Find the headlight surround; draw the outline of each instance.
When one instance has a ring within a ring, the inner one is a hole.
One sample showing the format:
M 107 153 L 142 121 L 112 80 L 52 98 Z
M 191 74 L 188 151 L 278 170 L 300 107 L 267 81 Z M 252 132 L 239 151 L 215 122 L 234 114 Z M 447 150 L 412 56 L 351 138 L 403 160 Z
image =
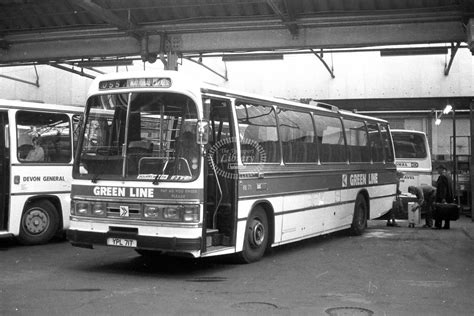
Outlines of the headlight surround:
M 145 205 L 144 210 L 144 217 L 148 219 L 159 219 L 162 210 L 161 210 L 160 206 L 154 205 Z
M 183 216 L 183 220 L 186 222 L 199 222 L 200 218 L 200 210 L 199 205 L 185 205 L 184 207 Z
M 94 203 L 92 207 L 92 215 L 95 216 L 101 217 L 105 217 L 107 213 L 107 205 L 104 203 Z
M 163 208 L 163 218 L 164 220 L 175 221 L 180 221 L 182 216 L 182 207 L 180 206 L 170 206 L 172 207 L 167 207 Z
M 76 201 L 74 207 L 74 212 L 76 215 L 85 216 L 90 215 L 90 203 L 86 202 L 78 201 Z
M 186 205 L 168 205 L 146 204 L 142 206 L 142 216 L 133 218 L 136 219 L 141 219 L 170 222 L 175 222 L 198 223 L 200 219 L 200 207 L 198 204 Z M 115 202 L 111 207 L 107 202 L 89 201 L 72 201 L 71 214 L 78 216 L 101 217 L 106 217 L 109 215 L 115 217 L 119 214 L 110 213 L 109 207 L 116 208 Z
M 191 222 L 195 223 L 199 222 L 200 216 L 200 210 L 199 205 L 145 205 L 143 214 L 144 218 L 151 220 L 157 220 L 175 222 Z

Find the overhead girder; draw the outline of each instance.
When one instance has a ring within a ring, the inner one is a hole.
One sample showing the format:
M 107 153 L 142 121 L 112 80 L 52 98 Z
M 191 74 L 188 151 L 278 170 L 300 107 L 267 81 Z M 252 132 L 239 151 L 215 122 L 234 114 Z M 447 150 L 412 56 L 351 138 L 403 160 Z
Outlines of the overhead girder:
M 166 43 L 171 46 L 166 52 L 171 51 L 178 54 L 216 52 L 250 51 L 311 48 L 339 48 L 428 43 L 466 42 L 466 34 L 460 21 L 434 21 L 432 22 L 419 22 L 386 24 L 344 25 L 336 25 L 329 23 L 310 27 L 300 23 L 299 33 L 297 37 L 292 36 L 284 26 L 262 27 L 255 25 L 240 25 L 234 29 L 228 26 L 202 26 L 200 30 L 186 31 L 177 27 L 172 31 L 164 33 L 150 27 L 140 29 L 147 37 L 147 48 L 149 53 L 159 53 L 163 47 L 162 41 L 166 34 Z M 128 35 L 126 31 L 119 31 L 111 29 L 97 31 L 67 32 L 43 34 L 43 38 L 29 38 L 25 35 L 7 38 L 10 44 L 8 49 L 0 50 L 0 63 L 14 63 L 38 61 L 42 62 L 64 60 L 78 58 L 86 58 L 112 56 L 141 56 L 143 44 L 134 37 Z
M 58 61 L 76 59 L 84 59 L 97 57 L 120 56 L 140 56 L 142 52 L 141 42 L 132 37 L 124 36 L 114 37 L 92 38 L 84 38 L 65 40 L 67 39 L 37 42 L 35 43 L 27 42 L 10 46 L 9 50 L 0 50 L 0 63 L 6 63 L 36 61 L 36 62 L 45 63 L 52 61 Z M 161 35 L 148 35 L 148 51 L 159 52 Z
M 111 25 L 115 26 L 120 29 L 132 29 L 132 30 L 137 28 L 136 24 L 132 22 L 130 18 L 126 21 L 116 15 L 111 11 L 95 3 L 90 0 L 75 0 L 74 3 L 87 11 Z
M 466 25 L 467 42 L 469 46 L 471 52 L 474 56 L 474 18 L 471 18 Z
M 283 24 L 289 29 L 290 33 L 294 36 L 298 36 L 298 26 L 295 17 L 293 6 L 293 2 L 285 0 L 266 0 L 267 3 L 276 15 L 279 16 Z M 286 12 L 284 12 L 280 7 L 284 7 Z

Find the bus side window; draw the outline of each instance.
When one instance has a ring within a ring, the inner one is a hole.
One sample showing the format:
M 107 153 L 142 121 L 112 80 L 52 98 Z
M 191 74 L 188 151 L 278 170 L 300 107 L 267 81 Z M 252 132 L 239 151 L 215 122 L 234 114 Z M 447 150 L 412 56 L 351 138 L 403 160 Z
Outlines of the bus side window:
M 237 159 L 235 143 L 231 138 L 233 136 L 230 118 L 230 105 L 228 100 L 210 99 L 211 106 L 210 111 L 210 126 L 209 130 L 210 134 L 209 139 L 209 144 L 215 149 L 215 153 L 213 157 L 214 161 L 219 167 L 227 172 L 235 172 L 232 168 L 237 162 Z
M 346 136 L 346 138 L 350 156 L 350 162 L 370 162 L 370 154 L 368 150 L 367 135 L 366 127 L 364 122 L 360 121 L 350 120 L 344 119 L 344 125 Z
M 317 149 L 314 136 L 315 134 L 312 119 L 310 113 L 300 112 L 282 109 L 279 109 L 278 115 L 279 121 L 279 132 L 283 150 L 283 159 L 285 163 L 317 163 Z
M 275 112 L 273 107 L 251 104 L 246 103 L 248 102 L 236 102 L 236 109 L 239 125 L 239 130 L 245 128 L 245 130 L 240 140 L 243 148 L 247 147 L 251 147 L 253 153 L 250 158 L 251 161 L 255 163 L 265 163 L 280 162 L 280 149 L 279 145 Z M 248 150 L 241 150 L 242 162 L 249 161 Z
M 382 125 L 381 127 L 382 131 L 383 147 L 384 147 L 385 161 L 388 162 L 394 162 L 394 158 L 393 147 L 389 132 L 388 127 L 387 125 Z
M 70 162 L 72 158 L 72 149 L 70 137 L 71 129 L 69 115 L 58 113 L 48 113 L 28 111 L 18 111 L 16 120 L 17 122 L 17 155 L 19 160 L 23 161 L 51 163 L 61 163 Z M 30 154 L 31 159 L 27 155 Z
M 371 150 L 372 160 L 374 162 L 383 162 L 384 157 L 383 150 L 382 140 L 378 125 L 378 124 L 369 123 L 367 127 L 369 131 L 369 141 Z
M 340 118 L 327 116 L 315 115 L 314 117 L 317 133 L 317 138 L 321 137 L 321 141 L 320 160 L 322 163 L 337 162 L 346 162 L 347 160 L 344 137 L 342 125 Z

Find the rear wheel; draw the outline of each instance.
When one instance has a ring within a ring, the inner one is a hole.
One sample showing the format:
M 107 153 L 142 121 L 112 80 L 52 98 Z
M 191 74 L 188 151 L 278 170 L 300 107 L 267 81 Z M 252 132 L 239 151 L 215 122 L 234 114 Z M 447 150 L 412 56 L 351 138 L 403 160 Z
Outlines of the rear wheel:
M 355 204 L 353 220 L 351 227 L 351 233 L 354 235 L 361 235 L 365 230 L 367 226 L 367 219 L 368 209 L 366 200 L 363 195 L 358 195 Z
M 267 216 L 263 208 L 258 205 L 251 213 L 247 221 L 246 226 L 243 249 L 239 256 L 240 261 L 245 263 L 249 263 L 254 262 L 260 260 L 263 256 L 267 248 L 269 240 L 268 221 Z
M 59 226 L 59 218 L 56 209 L 52 203 L 46 200 L 42 200 L 29 204 L 27 208 L 22 215 L 20 227 L 19 242 L 25 245 L 43 244 L 51 240 L 58 230 Z

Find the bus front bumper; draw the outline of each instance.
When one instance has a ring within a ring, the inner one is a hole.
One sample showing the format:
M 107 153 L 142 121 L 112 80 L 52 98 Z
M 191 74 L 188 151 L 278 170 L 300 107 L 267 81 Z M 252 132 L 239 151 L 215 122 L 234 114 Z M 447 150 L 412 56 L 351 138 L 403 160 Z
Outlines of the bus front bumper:
M 193 253 L 201 251 L 201 238 L 178 238 L 142 236 L 136 234 L 112 232 L 105 233 L 74 230 L 67 230 L 67 238 L 73 246 L 92 249 L 94 245 L 104 246 L 108 246 L 108 240 L 112 238 L 115 239 L 132 240 L 136 241 L 136 246 L 135 248 L 169 252 L 180 252 Z

